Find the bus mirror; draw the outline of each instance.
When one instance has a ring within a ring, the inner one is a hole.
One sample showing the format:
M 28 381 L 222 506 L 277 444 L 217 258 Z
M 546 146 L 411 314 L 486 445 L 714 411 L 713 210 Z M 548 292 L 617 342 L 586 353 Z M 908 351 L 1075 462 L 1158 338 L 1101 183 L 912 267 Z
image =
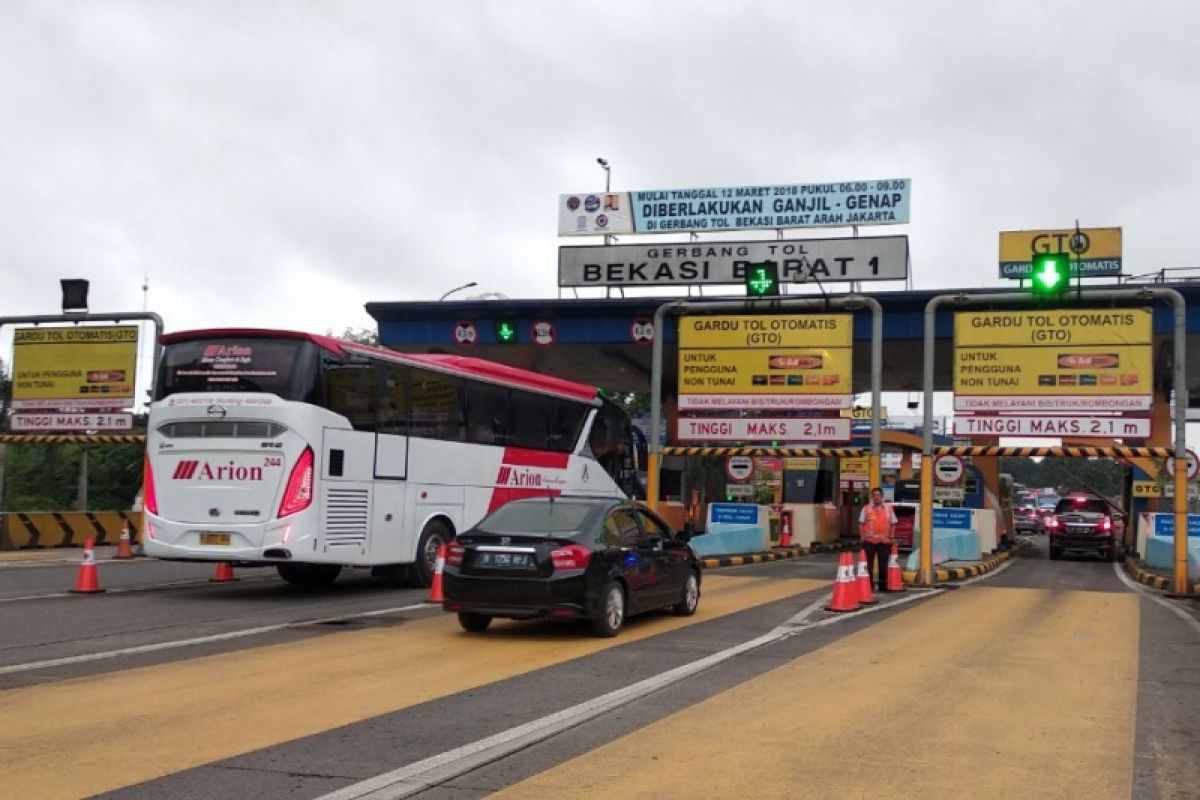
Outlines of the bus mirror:
M 635 469 L 640 470 L 646 470 L 648 467 L 648 444 L 645 436 L 641 429 L 635 427 L 632 428 L 633 444 L 633 450 L 635 462 Z

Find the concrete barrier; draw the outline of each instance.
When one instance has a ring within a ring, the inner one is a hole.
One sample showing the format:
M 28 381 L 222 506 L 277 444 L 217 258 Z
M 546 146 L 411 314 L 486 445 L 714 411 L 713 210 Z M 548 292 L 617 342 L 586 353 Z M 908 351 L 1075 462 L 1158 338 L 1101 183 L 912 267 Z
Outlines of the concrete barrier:
M 143 513 L 130 511 L 72 512 L 5 512 L 0 521 L 0 550 L 11 550 L 74 547 L 81 547 L 90 536 L 98 546 L 114 545 L 118 542 L 122 528 L 129 525 L 132 544 L 140 543 Z

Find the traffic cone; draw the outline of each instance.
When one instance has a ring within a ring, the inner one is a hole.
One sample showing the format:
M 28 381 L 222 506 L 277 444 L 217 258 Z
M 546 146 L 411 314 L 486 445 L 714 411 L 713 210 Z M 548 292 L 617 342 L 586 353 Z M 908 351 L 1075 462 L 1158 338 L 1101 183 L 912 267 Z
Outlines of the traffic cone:
M 830 604 L 825 609 L 832 612 L 851 612 L 859 609 L 858 592 L 854 572 L 853 557 L 849 551 L 843 551 L 840 556 L 837 574 Z
M 428 602 L 433 603 L 442 603 L 445 599 L 443 591 L 443 574 L 447 545 L 443 542 L 439 547 L 435 564 L 434 574 L 431 583 L 430 591 Z
M 857 583 L 859 603 L 863 605 L 871 605 L 878 602 L 874 597 L 871 577 L 867 562 L 865 549 L 860 549 L 857 565 Z
M 792 512 L 788 510 L 783 510 L 780 515 L 781 519 L 781 524 L 780 547 L 787 548 L 791 546 L 791 534 Z
M 121 531 L 118 542 L 117 551 L 113 558 L 118 559 L 133 559 L 133 554 L 132 552 L 130 530 L 127 521 Z
M 890 592 L 900 592 L 904 591 L 902 572 L 899 563 L 899 557 L 898 544 L 893 541 L 888 563 L 887 584 L 887 590 Z
M 95 559 L 93 538 L 88 538 L 85 544 L 82 561 L 74 588 L 69 591 L 73 593 L 99 593 L 104 591 L 99 586 L 97 569 Z
M 210 578 L 210 582 L 231 582 L 239 580 L 235 577 L 232 565 L 228 562 L 218 562 L 215 569 L 213 577 Z

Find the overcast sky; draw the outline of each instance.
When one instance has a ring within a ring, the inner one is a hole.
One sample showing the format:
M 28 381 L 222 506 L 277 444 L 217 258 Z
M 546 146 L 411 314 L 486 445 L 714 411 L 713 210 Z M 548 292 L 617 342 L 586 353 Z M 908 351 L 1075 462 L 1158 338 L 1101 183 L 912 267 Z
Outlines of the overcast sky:
M 220 325 L 289 327 L 317 331 L 373 325 L 362 306 L 369 301 L 429 300 L 462 283 L 520 298 L 556 295 L 556 196 L 604 188 L 598 155 L 612 162 L 613 189 L 634 190 L 911 177 L 913 224 L 862 233 L 909 233 L 917 287 L 997 286 L 997 231 L 1073 225 L 1123 227 L 1126 273 L 1200 265 L 1194 251 L 1200 120 L 1200 3 L 654 2 L 593 1 L 185 2 L 22 2 L 7 0 L 0 7 L 0 223 L 1 315 L 57 313 L 60 276 L 91 279 L 93 311 L 141 309 L 143 275 L 149 276 L 149 304 L 172 330 Z

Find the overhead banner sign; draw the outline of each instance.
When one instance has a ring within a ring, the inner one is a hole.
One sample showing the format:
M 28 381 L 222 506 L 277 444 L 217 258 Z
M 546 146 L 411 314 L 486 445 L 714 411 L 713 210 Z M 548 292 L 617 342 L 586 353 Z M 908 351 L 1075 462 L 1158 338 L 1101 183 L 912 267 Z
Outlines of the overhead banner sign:
M 1144 411 L 1150 408 L 1152 396 L 1152 312 L 1148 308 L 998 312 L 958 312 L 955 316 L 955 411 L 1091 412 Z
M 683 417 L 678 420 L 678 440 L 682 442 L 795 442 L 799 441 L 820 442 L 846 442 L 851 440 L 851 427 L 849 419 L 749 418 L 729 418 Z
M 20 328 L 14 331 L 12 377 L 12 408 L 16 410 L 123 409 L 133 405 L 139 328 L 135 326 L 80 326 Z
M 1081 417 L 1031 416 L 1002 416 L 960 415 L 953 419 L 953 431 L 955 435 L 995 437 L 1000 436 L 1031 437 L 1115 438 L 1145 439 L 1151 436 L 1151 419 L 1146 417 L 1097 416 Z
M 800 315 L 683 316 L 679 321 L 678 396 L 680 410 L 811 409 L 840 409 L 852 406 L 852 314 L 806 314 Z
M 908 274 L 908 238 L 904 236 L 725 242 L 697 242 L 657 245 L 570 246 L 559 248 L 559 287 L 614 286 L 681 286 L 697 284 L 741 284 L 749 266 L 768 261 L 777 263 L 780 282 L 787 283 L 904 280 Z
M 656 190 L 612 193 L 581 193 L 560 195 L 558 226 L 559 236 L 610 234 L 704 232 L 791 228 L 834 227 L 909 223 L 910 179 L 888 179 L 850 182 Z
M 1072 276 L 1087 277 L 1117 276 L 1122 272 L 1122 229 L 1118 227 L 1104 228 L 1018 231 L 1000 232 L 999 277 L 1015 279 L 1028 278 L 1032 275 L 1032 255 L 1036 253 L 1062 253 L 1071 255 L 1070 268 Z

